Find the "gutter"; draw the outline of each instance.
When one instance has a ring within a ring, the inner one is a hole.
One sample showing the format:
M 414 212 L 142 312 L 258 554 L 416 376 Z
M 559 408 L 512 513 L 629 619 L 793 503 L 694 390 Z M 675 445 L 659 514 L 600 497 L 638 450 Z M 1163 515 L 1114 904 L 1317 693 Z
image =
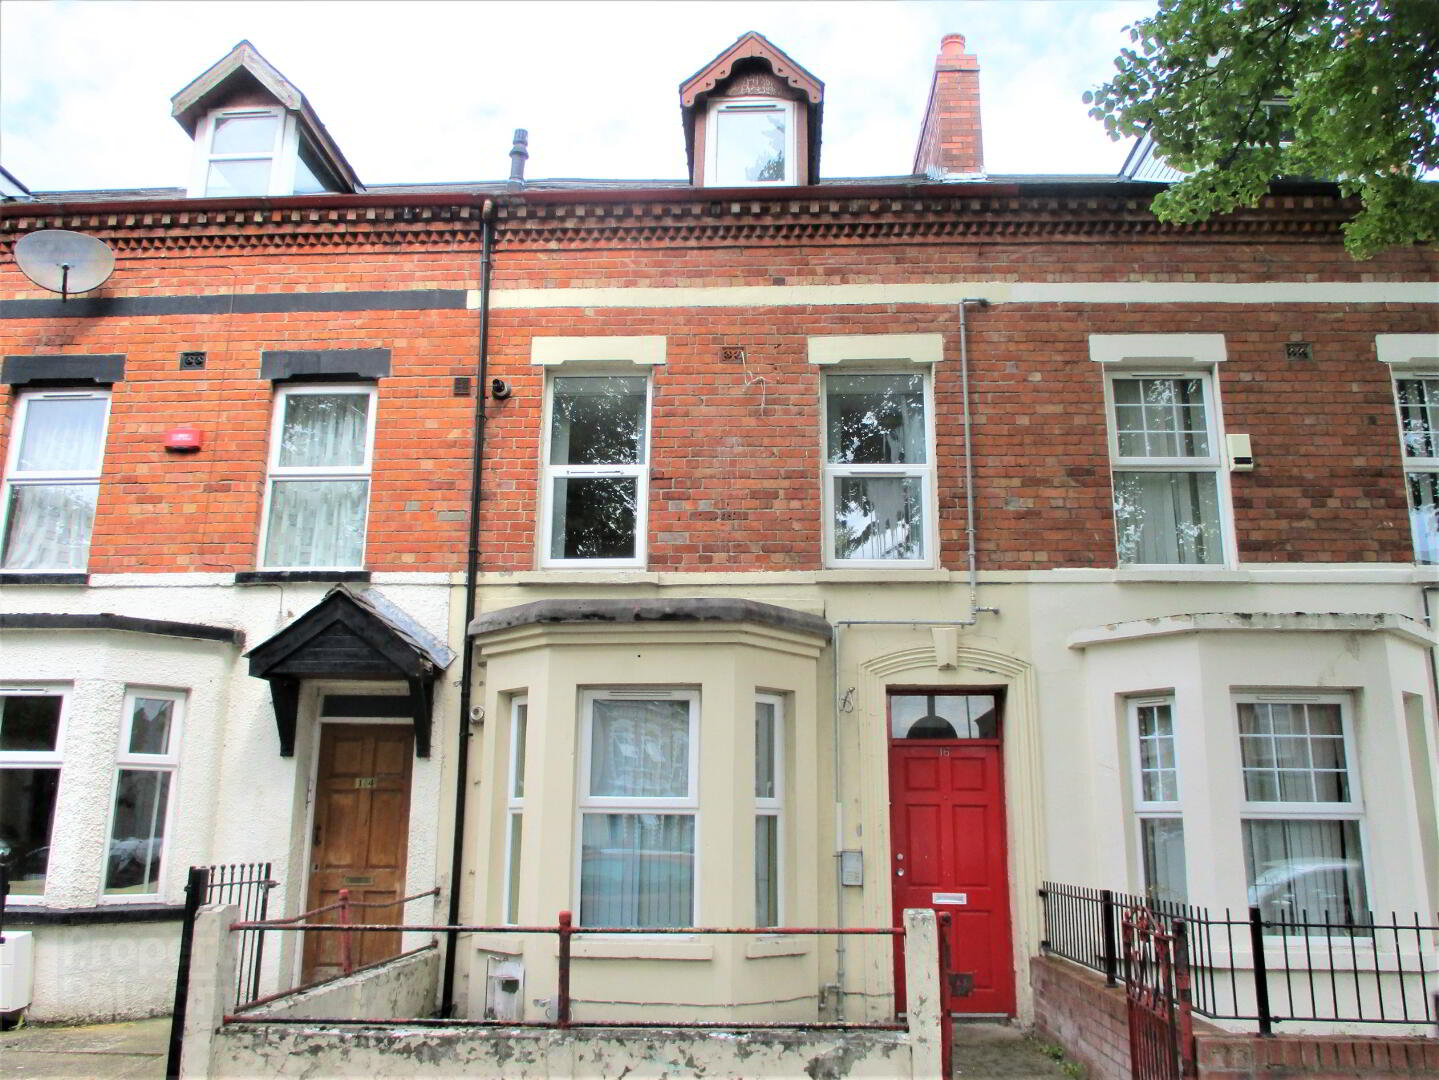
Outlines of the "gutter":
M 469 532 L 465 584 L 465 610 L 456 755 L 456 788 L 447 925 L 458 926 L 460 917 L 471 728 L 470 716 L 473 690 L 474 640 L 468 629 L 475 615 L 480 548 L 479 537 L 488 377 L 489 310 L 495 228 L 495 202 L 486 198 L 481 205 L 482 237 L 477 379 L 472 437 L 472 469 L 469 516 Z M 454 988 L 459 930 L 447 929 L 439 1016 L 451 1017 L 454 1010 Z

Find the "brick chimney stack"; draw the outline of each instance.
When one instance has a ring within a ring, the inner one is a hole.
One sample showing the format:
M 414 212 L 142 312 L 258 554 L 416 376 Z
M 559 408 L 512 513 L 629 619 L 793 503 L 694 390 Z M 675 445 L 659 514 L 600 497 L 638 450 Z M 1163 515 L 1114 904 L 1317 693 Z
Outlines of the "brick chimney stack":
M 961 175 L 983 175 L 982 131 L 980 115 L 979 64 L 977 57 L 965 53 L 965 38 L 958 33 L 943 37 L 915 159 L 913 173 L 928 175 L 936 179 Z

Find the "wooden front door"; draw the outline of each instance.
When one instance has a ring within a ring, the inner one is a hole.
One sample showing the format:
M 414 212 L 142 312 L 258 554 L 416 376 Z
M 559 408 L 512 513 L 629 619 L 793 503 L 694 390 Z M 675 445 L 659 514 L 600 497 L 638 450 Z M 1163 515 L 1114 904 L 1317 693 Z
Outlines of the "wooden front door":
M 414 732 L 411 726 L 327 723 L 321 725 L 307 910 L 338 902 L 340 889 L 348 889 L 351 901 L 379 904 L 399 900 L 404 894 Z M 308 983 L 342 973 L 339 933 L 306 933 L 302 979 Z M 399 954 L 401 933 L 372 932 L 353 934 L 353 965 L 357 967 Z M 404 910 L 398 906 L 353 909 L 351 923 L 402 923 Z M 337 910 L 321 915 L 316 921 L 339 922 Z
M 973 975 L 973 994 L 953 1000 L 955 1012 L 1014 1015 L 1015 989 L 1009 905 L 1000 741 L 975 739 L 939 740 L 892 740 L 890 752 L 893 905 L 896 925 L 901 925 L 905 908 L 929 908 L 952 915 L 951 957 L 953 970 Z M 896 952 L 896 1008 L 904 1010 L 902 952 Z

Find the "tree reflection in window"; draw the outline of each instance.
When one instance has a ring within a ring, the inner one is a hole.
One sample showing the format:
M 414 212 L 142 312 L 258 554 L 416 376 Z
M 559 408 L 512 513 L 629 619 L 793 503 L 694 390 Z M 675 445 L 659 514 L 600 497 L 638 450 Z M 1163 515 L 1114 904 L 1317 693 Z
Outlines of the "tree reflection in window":
M 644 464 L 647 415 L 647 383 L 644 377 L 612 376 L 556 377 L 552 389 L 549 459 L 551 478 L 550 558 L 569 560 L 632 559 L 637 553 L 641 468 Z

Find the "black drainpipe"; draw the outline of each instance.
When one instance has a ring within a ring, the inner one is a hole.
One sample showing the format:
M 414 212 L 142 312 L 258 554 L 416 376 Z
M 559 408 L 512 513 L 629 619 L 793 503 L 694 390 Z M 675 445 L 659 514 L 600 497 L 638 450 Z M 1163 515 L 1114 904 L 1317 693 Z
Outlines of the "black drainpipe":
M 465 585 L 465 605 L 456 762 L 456 788 L 449 904 L 447 923 L 452 927 L 459 923 L 461 899 L 468 779 L 468 759 L 471 734 L 470 710 L 473 685 L 473 640 L 468 629 L 475 615 L 480 550 L 479 545 L 481 482 L 484 455 L 485 409 L 488 387 L 488 347 L 489 311 L 494 230 L 494 201 L 487 199 L 482 204 L 482 242 L 478 345 L 478 369 L 472 438 L 473 443 L 468 546 Z M 446 944 L 440 1017 L 452 1017 L 454 1010 L 454 990 L 458 930 L 446 930 Z

